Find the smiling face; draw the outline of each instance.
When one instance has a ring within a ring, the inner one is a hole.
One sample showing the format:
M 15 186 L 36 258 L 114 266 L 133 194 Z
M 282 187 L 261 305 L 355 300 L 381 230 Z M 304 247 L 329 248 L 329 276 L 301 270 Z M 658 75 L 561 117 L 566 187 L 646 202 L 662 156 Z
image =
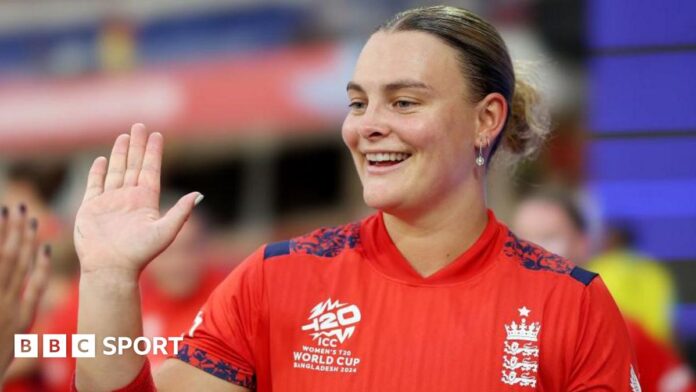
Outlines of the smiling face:
M 358 60 L 352 80 L 348 86 L 350 110 L 344 122 L 342 132 L 344 141 L 350 150 L 363 186 L 363 195 L 367 205 L 391 213 L 402 212 L 419 212 L 446 198 L 458 197 L 474 186 L 475 158 L 475 138 L 479 124 L 477 103 L 473 103 L 467 82 L 462 74 L 456 51 L 431 34 L 413 31 L 387 32 L 380 31 L 374 34 L 365 45 Z

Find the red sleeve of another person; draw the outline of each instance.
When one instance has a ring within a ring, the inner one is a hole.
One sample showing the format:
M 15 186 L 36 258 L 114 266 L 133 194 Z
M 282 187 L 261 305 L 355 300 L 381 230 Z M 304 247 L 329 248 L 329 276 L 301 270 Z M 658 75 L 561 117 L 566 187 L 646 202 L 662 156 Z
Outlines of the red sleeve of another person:
M 261 307 L 261 294 L 263 290 L 262 266 L 263 260 L 263 248 L 255 252 L 239 265 L 215 290 L 208 299 L 194 321 L 192 328 L 185 334 L 184 339 L 180 344 L 176 358 L 226 381 L 251 389 L 255 388 L 254 338 L 256 334 Z
M 573 392 L 586 391 L 610 391 L 633 392 L 641 391 L 635 364 L 635 359 L 625 323 L 614 301 L 600 277 L 598 277 L 587 286 L 582 296 L 580 308 L 580 317 L 581 323 L 576 342 L 572 376 L 567 391 Z
M 638 365 L 641 377 L 641 384 L 644 392 L 696 392 L 696 386 L 692 372 L 672 348 L 651 336 L 636 322 L 627 319 L 626 323 L 630 336 L 635 348 Z

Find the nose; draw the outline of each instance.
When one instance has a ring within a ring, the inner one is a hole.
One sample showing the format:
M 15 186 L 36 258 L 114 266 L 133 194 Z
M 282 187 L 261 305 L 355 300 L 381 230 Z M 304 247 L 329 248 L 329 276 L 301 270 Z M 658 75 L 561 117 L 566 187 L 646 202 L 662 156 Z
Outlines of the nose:
M 380 115 L 379 110 L 376 108 L 368 109 L 362 116 L 359 126 L 359 134 L 364 138 L 371 141 L 386 137 L 391 132 L 391 128 L 385 120 L 384 116 Z

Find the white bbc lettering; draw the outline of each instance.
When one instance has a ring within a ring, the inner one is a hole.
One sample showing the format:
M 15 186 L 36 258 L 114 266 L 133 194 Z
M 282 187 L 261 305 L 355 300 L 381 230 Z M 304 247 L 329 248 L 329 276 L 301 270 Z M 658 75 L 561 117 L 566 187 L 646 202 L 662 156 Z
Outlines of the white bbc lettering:
M 116 337 L 105 337 L 103 341 L 103 345 L 105 346 L 105 350 L 103 352 L 104 355 L 110 356 L 115 354 L 117 350 L 117 346 L 115 345 L 116 339 Z
M 132 349 L 137 355 L 146 355 L 153 354 L 170 355 L 178 352 L 179 343 L 183 340 L 183 337 L 147 337 L 141 336 L 136 338 L 124 337 L 105 337 L 102 341 L 103 347 L 101 351 L 105 356 L 122 355 L 127 351 Z M 72 334 L 71 339 L 71 358 L 95 358 L 97 349 L 96 338 L 94 334 Z M 67 358 L 67 334 L 43 334 L 42 338 L 43 346 L 42 357 L 49 358 Z M 39 347 L 38 343 L 39 335 L 33 334 L 16 334 L 14 338 L 14 349 L 16 358 L 38 358 Z M 167 350 L 171 342 L 174 350 Z
M 72 357 L 77 358 L 94 358 L 96 353 L 96 336 L 93 334 L 72 334 Z
M 67 338 L 65 334 L 43 334 L 43 357 L 48 358 L 65 358 L 67 355 Z
M 14 334 L 14 356 L 17 358 L 38 358 L 38 335 L 34 334 Z

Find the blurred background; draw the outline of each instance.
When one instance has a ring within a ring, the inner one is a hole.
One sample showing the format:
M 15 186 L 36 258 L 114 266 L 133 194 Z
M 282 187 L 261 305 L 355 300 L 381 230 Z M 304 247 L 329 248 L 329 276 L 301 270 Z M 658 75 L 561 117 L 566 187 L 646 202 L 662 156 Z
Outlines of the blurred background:
M 318 226 L 344 223 L 371 213 L 362 202 L 360 183 L 339 132 L 348 103 L 344 90 L 361 47 L 374 28 L 400 10 L 443 2 L 404 0 L 258 0 L 138 1 L 28 0 L 0 2 L 0 201 L 12 207 L 23 200 L 40 219 L 42 237 L 55 245 L 54 276 L 35 330 L 67 333 L 74 328 L 76 260 L 71 242 L 73 218 L 82 196 L 87 169 L 96 155 L 107 155 L 114 137 L 138 121 L 165 135 L 164 204 L 168 205 L 185 193 L 196 189 L 206 195 L 188 232 L 177 245 L 148 275 L 151 305 L 145 305 L 147 334 L 185 329 L 212 286 L 261 243 L 298 235 Z M 501 220 L 511 223 L 524 196 L 549 189 L 569 195 L 585 219 L 592 263 L 602 273 L 625 314 L 638 322 L 648 335 L 691 364 L 696 364 L 696 171 L 696 3 L 688 0 L 566 0 L 462 0 L 443 3 L 467 8 L 489 19 L 502 33 L 515 60 L 522 61 L 545 93 L 552 112 L 554 133 L 537 159 L 512 170 L 498 166 L 491 170 L 489 200 Z M 16 363 L 8 390 L 63 390 L 70 364 L 49 361 Z

